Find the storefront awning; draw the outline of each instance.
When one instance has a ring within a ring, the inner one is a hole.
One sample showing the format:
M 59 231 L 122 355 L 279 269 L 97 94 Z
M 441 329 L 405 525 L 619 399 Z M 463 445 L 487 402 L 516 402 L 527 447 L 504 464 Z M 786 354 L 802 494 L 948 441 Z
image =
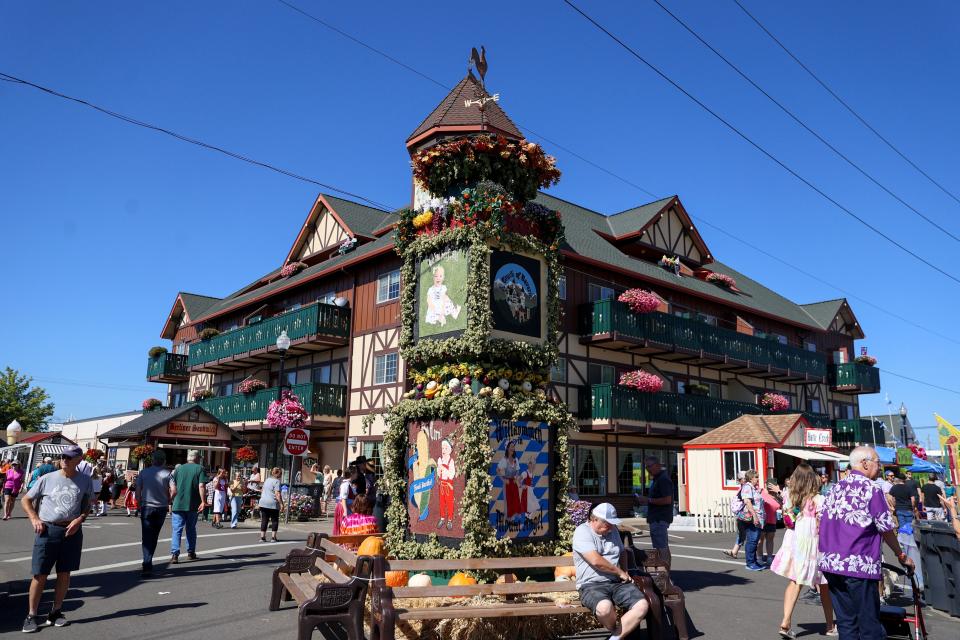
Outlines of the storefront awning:
M 214 445 L 184 444 L 158 443 L 158 447 L 164 449 L 175 449 L 198 450 L 225 451 L 229 451 L 231 447 Z
M 824 451 L 814 451 L 806 449 L 793 449 L 775 448 L 775 452 L 787 455 L 804 460 L 811 460 L 833 462 L 844 462 L 848 460 L 848 456 L 836 453 Z
M 39 444 L 39 450 L 41 455 L 55 457 L 59 456 L 69 445 L 59 444 Z

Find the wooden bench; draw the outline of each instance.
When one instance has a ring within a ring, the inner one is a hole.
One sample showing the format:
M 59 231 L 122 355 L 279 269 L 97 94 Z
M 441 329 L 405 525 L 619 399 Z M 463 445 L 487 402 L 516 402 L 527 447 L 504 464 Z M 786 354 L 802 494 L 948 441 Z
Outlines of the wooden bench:
M 327 630 L 332 623 L 342 623 L 349 640 L 365 640 L 363 625 L 365 603 L 374 561 L 370 556 L 358 556 L 343 548 L 322 533 L 312 539 L 308 549 L 295 549 L 290 551 L 283 564 L 274 571 L 269 606 L 270 611 L 279 611 L 282 601 L 295 600 L 298 606 L 298 640 L 310 640 L 315 629 L 320 628 L 324 635 L 333 636 L 337 634 Z
M 403 587 L 387 587 L 384 580 L 386 571 L 459 571 L 476 570 L 508 573 L 525 569 L 566 567 L 573 566 L 573 557 L 551 557 L 482 558 L 443 560 L 389 560 L 378 556 L 373 558 L 373 579 L 370 589 L 372 624 L 371 640 L 395 640 L 396 626 L 408 621 L 468 618 L 497 618 L 564 615 L 585 613 L 592 615 L 592 611 L 580 605 L 560 606 L 553 603 L 525 603 L 515 601 L 516 596 L 563 592 L 577 595 L 574 581 L 520 582 L 455 586 Z M 500 604 L 480 606 L 459 605 L 417 608 L 395 607 L 395 599 L 402 598 L 469 597 L 478 595 L 501 596 L 505 599 Z M 650 611 L 646 619 L 648 638 L 661 639 L 662 611 L 660 601 L 649 577 L 638 575 L 633 578 L 650 604 Z
M 635 561 L 636 567 L 651 578 L 660 596 L 665 607 L 669 610 L 671 618 L 676 629 L 679 640 L 689 640 L 689 633 L 687 623 L 687 614 L 685 606 L 685 597 L 682 590 L 671 582 L 669 572 L 669 564 L 656 549 L 648 549 L 642 550 L 631 545 Z

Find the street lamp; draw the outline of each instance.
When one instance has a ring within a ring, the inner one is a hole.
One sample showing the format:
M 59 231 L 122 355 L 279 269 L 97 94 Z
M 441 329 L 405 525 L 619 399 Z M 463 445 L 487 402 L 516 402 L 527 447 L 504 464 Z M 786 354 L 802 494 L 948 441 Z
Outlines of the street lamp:
M 280 357 L 280 361 L 277 398 L 278 403 L 282 398 L 282 393 L 285 386 L 285 356 L 291 342 L 286 330 L 283 330 L 276 340 L 276 347 Z M 275 432 L 274 465 L 277 465 L 279 460 L 279 427 Z
M 907 434 L 907 409 L 904 403 L 902 402 L 900 407 L 899 412 L 901 419 L 901 435 L 904 445 L 904 447 L 908 447 L 909 445 Z

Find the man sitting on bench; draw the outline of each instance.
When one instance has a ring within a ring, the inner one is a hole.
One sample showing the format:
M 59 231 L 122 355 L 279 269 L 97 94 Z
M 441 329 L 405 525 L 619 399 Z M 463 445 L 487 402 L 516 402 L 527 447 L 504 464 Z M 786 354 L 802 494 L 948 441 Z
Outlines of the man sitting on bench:
M 573 553 L 576 572 L 576 584 L 582 605 L 592 610 L 600 622 L 611 634 L 611 640 L 627 636 L 638 627 L 648 611 L 648 604 L 640 590 L 627 572 L 627 560 L 617 526 L 620 521 L 612 504 L 602 502 L 591 511 L 588 521 L 578 526 L 573 534 Z M 616 607 L 624 609 L 625 613 L 618 622 Z

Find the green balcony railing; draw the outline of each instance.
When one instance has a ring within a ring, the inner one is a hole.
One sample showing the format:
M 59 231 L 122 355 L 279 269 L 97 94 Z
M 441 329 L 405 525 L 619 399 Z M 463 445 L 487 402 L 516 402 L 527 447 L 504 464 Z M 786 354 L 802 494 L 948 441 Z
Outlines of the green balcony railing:
M 350 328 L 350 312 L 349 308 L 317 303 L 302 308 L 272 317 L 252 325 L 225 332 L 210 339 L 196 342 L 190 345 L 189 366 L 194 367 L 225 358 L 272 346 L 283 330 L 286 330 L 289 338 L 295 340 L 313 335 L 322 335 L 348 338 Z
M 801 413 L 806 419 L 809 424 L 813 427 L 826 429 L 832 427 L 832 421 L 829 415 L 825 414 L 821 414 L 806 412 Z
M 862 444 L 885 446 L 886 435 L 880 423 L 872 423 L 869 419 L 855 418 L 853 419 L 838 419 L 833 421 L 833 435 L 834 445 L 840 447 L 852 447 Z
M 782 344 L 773 340 L 748 335 L 735 331 L 714 326 L 695 320 L 658 312 L 639 314 L 632 312 L 627 305 L 615 300 L 609 299 L 585 304 L 580 307 L 581 335 L 595 335 L 615 332 L 638 339 L 646 339 L 664 345 L 699 351 L 721 358 L 726 356 L 761 366 L 770 366 L 799 373 L 822 377 L 827 373 L 825 355 Z
M 866 393 L 872 393 L 880 391 L 880 372 L 876 367 L 858 363 L 844 363 L 842 364 L 832 364 L 829 368 L 829 381 L 831 388 L 838 390 L 851 390 Z
M 761 414 L 765 412 L 759 405 L 731 400 L 724 400 L 698 395 L 661 392 L 657 393 L 645 393 L 632 389 L 610 384 L 598 384 L 581 390 L 579 417 L 596 420 L 630 420 L 703 427 L 717 427 L 745 414 Z
M 186 378 L 189 376 L 188 367 L 188 359 L 186 355 L 173 353 L 165 353 L 156 357 L 148 358 L 147 379 L 158 378 L 162 379 L 179 377 Z
M 271 388 L 248 394 L 237 394 L 200 400 L 198 404 L 224 422 L 253 422 L 265 420 L 270 402 L 277 398 L 277 388 Z M 299 397 L 309 415 L 314 416 L 330 415 L 341 417 L 346 416 L 346 403 L 347 391 L 346 386 L 316 383 L 293 385 L 290 390 Z

